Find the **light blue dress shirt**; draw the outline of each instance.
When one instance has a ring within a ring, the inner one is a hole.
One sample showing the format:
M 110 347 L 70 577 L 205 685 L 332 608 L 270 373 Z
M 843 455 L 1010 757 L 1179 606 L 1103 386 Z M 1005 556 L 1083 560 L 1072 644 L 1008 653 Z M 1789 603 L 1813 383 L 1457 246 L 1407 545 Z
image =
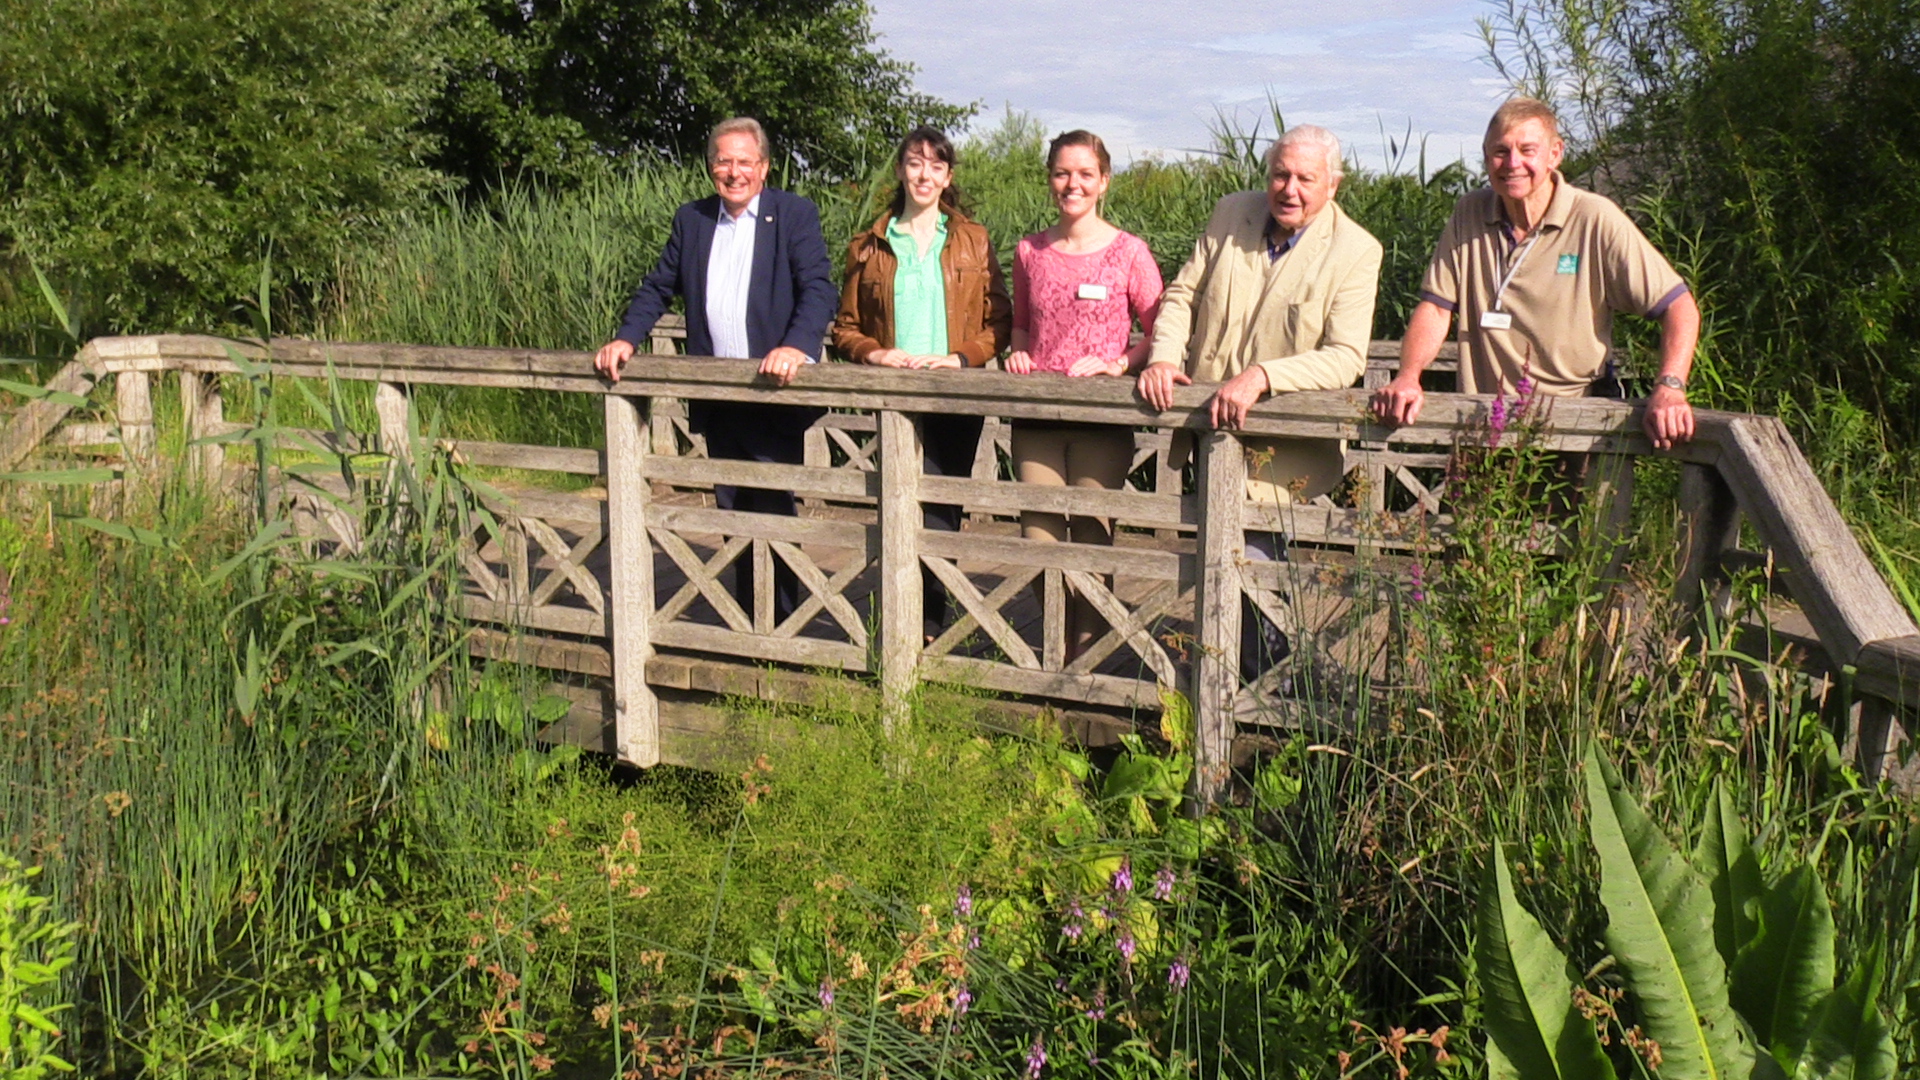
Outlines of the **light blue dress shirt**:
M 746 325 L 760 198 L 757 194 L 737 218 L 730 215 L 724 201 L 720 206 L 707 269 L 705 311 L 715 356 L 730 358 L 752 358 Z

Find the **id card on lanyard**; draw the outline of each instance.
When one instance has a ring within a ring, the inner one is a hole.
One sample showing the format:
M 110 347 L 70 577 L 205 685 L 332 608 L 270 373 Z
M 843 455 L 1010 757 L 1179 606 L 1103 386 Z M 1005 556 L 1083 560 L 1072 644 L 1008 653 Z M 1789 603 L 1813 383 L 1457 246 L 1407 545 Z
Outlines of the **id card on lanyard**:
M 1524 262 L 1532 247 L 1538 241 L 1540 233 L 1537 226 L 1535 232 L 1520 249 L 1496 288 L 1490 309 L 1481 314 L 1479 325 L 1483 330 L 1503 330 L 1512 328 L 1512 314 L 1501 310 L 1504 294 Z

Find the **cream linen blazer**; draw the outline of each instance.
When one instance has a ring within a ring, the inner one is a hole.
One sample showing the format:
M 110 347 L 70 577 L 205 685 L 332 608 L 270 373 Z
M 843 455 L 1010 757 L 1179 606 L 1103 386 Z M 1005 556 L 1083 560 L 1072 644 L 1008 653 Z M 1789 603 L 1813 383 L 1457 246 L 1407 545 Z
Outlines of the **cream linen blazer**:
M 1221 382 L 1256 364 L 1266 370 L 1273 393 L 1348 388 L 1364 374 L 1383 251 L 1381 244 L 1332 202 L 1309 223 L 1292 249 L 1274 263 L 1268 257 L 1264 232 L 1270 214 L 1265 191 L 1247 191 L 1221 198 L 1186 264 L 1163 293 L 1153 335 L 1150 362 L 1176 364 L 1197 382 Z M 1249 438 L 1249 497 L 1283 505 L 1295 496 L 1308 499 L 1333 489 L 1344 475 L 1344 449 L 1338 440 Z M 1184 465 L 1193 441 L 1176 436 L 1175 463 Z

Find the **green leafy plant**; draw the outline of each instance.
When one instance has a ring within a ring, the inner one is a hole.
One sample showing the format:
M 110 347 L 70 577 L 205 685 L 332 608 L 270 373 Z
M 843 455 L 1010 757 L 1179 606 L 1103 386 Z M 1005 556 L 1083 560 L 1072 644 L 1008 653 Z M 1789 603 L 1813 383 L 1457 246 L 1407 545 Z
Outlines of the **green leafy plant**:
M 59 992 L 63 972 L 73 963 L 74 941 L 79 924 L 49 918 L 51 898 L 33 893 L 30 882 L 41 873 L 39 867 L 25 867 L 11 855 L 0 855 L 0 1075 L 10 1080 L 38 1080 L 55 1072 L 72 1073 L 76 1068 L 52 1049 L 63 1034 L 53 1018 L 70 1006 L 48 1001 Z
M 1716 783 L 1694 859 L 1686 860 L 1645 812 L 1613 766 L 1590 746 L 1585 762 L 1590 838 L 1599 856 L 1607 942 L 1640 1022 L 1618 1032 L 1644 1068 L 1668 1080 L 1737 1080 L 1791 1076 L 1801 1080 L 1892 1080 L 1896 1060 L 1890 1033 L 1873 998 L 1882 976 L 1877 960 L 1859 966 L 1844 985 L 1835 988 L 1834 924 L 1824 887 L 1812 864 L 1788 865 L 1767 887 L 1725 788 Z M 1477 907 L 1476 964 L 1482 984 L 1493 1076 L 1523 1080 L 1567 1080 L 1616 1077 L 1591 1020 L 1621 1027 L 1614 997 L 1597 996 L 1568 984 L 1566 959 L 1516 897 L 1504 856 L 1495 851 Z

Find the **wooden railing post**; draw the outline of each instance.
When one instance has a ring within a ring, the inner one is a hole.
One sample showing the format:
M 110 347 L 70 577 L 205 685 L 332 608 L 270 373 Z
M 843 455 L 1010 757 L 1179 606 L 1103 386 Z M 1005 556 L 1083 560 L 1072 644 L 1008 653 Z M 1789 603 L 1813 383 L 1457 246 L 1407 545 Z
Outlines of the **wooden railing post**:
M 918 535 L 923 523 L 918 493 L 923 463 L 919 435 L 909 414 L 884 409 L 878 416 L 880 467 L 879 525 L 880 539 L 880 668 L 884 725 L 891 734 L 907 716 L 922 646 L 923 616 Z
M 141 473 L 150 474 L 156 462 L 156 443 L 151 395 L 150 376 L 146 371 L 121 371 L 116 376 L 116 410 L 122 444 L 130 465 Z
M 218 444 L 192 445 L 197 440 L 206 439 L 218 434 L 218 429 L 225 419 L 219 375 L 180 370 L 178 374 L 184 427 L 188 443 L 185 453 L 190 473 L 201 484 L 217 484 L 222 481 L 225 461 L 224 448 Z
M 1192 798 L 1202 806 L 1217 801 L 1225 789 L 1230 772 L 1235 700 L 1238 689 L 1242 583 L 1240 569 L 1245 544 L 1243 523 L 1247 472 L 1244 452 L 1236 436 L 1216 431 L 1201 435 L 1198 450 L 1198 484 L 1199 500 L 1195 608 L 1198 644 L 1192 691 L 1196 731 Z
M 408 388 L 402 384 L 383 381 L 377 384 L 375 394 L 375 408 L 379 426 L 380 450 L 393 458 L 396 466 L 411 462 L 410 422 L 409 418 L 411 403 Z
M 1681 469 L 1676 501 L 1684 519 L 1684 556 L 1674 587 L 1674 602 L 1685 611 L 1697 611 L 1703 602 L 1701 590 L 1723 576 L 1719 559 L 1737 546 L 1740 524 L 1738 503 L 1732 490 L 1714 466 L 1684 462 Z
M 607 545 L 611 571 L 610 594 L 607 602 L 614 704 L 615 754 L 621 760 L 647 768 L 660 762 L 657 700 L 647 680 L 647 666 L 653 654 L 651 621 L 654 609 L 653 554 L 646 521 L 650 489 L 643 467 L 650 441 L 642 401 L 616 394 L 606 394 L 604 404 L 607 463 Z

